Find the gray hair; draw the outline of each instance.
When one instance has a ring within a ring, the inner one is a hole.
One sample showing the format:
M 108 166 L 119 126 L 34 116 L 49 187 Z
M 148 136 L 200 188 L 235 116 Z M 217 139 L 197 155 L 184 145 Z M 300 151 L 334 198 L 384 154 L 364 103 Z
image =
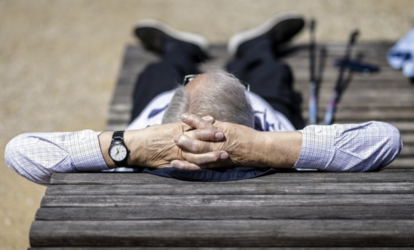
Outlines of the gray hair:
M 171 102 L 164 115 L 162 123 L 168 123 L 179 122 L 181 114 L 185 112 L 195 114 L 199 116 L 211 116 L 218 120 L 222 121 L 235 123 L 251 127 L 253 127 L 253 121 L 254 117 L 252 108 L 247 97 L 243 86 L 235 76 L 219 68 L 211 68 L 206 74 L 206 81 L 211 83 L 203 87 L 203 91 L 197 91 L 190 96 L 185 90 L 184 86 L 179 86 L 176 90 Z

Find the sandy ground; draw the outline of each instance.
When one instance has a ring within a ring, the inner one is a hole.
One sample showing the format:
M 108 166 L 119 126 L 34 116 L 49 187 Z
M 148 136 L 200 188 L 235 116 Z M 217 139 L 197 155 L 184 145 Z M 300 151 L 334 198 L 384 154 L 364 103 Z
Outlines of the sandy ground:
M 361 40 L 396 40 L 408 31 L 414 23 L 414 0 L 319 0 L 281 1 L 261 0 L 177 0 L 173 1 L 149 0 L 124 1 L 120 0 L 101 0 L 97 1 L 63 0 L 50 1 L 42 0 L 0 0 L 0 152 L 4 152 L 6 143 L 13 137 L 23 132 L 62 131 L 71 131 L 83 129 L 103 130 L 105 123 L 108 107 L 118 72 L 124 46 L 135 41 L 131 34 L 131 29 L 136 21 L 143 18 L 156 18 L 164 21 L 179 29 L 203 33 L 211 42 L 222 43 L 233 33 L 259 24 L 276 13 L 289 10 L 294 10 L 308 17 L 315 17 L 318 22 L 317 36 L 319 40 L 344 41 L 352 29 L 357 27 L 362 31 Z M 8 169 L 5 163 L 0 161 L 0 249 L 23 249 L 29 246 L 28 234 L 30 226 L 45 190 L 44 187 L 29 182 Z M 298 39 L 306 42 L 307 34 L 302 34 Z

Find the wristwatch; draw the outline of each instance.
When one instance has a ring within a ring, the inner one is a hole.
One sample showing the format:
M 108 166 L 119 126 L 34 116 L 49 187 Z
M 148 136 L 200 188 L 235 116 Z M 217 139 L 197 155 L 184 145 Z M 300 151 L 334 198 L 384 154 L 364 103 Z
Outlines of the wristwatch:
M 128 166 L 127 161 L 128 156 L 130 151 L 129 151 L 124 142 L 124 132 L 126 131 L 117 131 L 113 133 L 112 140 L 109 149 L 109 155 L 112 160 L 113 160 L 117 167 L 123 167 Z

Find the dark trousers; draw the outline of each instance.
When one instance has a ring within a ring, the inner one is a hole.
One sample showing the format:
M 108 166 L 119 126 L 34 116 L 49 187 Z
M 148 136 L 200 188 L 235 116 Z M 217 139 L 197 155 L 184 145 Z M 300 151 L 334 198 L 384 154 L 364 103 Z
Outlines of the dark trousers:
M 246 47 L 240 47 L 244 51 L 239 51 L 238 56 L 228 63 L 227 70 L 241 80 L 250 84 L 251 91 L 257 94 L 267 101 L 273 108 L 286 116 L 292 123 L 296 129 L 301 129 L 305 126 L 301 114 L 301 95 L 293 90 L 293 76 L 290 67 L 276 59 L 273 55 L 269 40 L 264 39 Z M 160 61 L 150 65 L 141 73 L 137 79 L 133 95 L 133 107 L 131 117 L 131 121 L 137 117 L 151 100 L 160 93 L 170 90 L 176 87 L 177 83 L 181 83 L 185 75 L 199 73 L 194 62 L 189 55 L 185 55 L 182 51 L 174 50 L 162 56 Z

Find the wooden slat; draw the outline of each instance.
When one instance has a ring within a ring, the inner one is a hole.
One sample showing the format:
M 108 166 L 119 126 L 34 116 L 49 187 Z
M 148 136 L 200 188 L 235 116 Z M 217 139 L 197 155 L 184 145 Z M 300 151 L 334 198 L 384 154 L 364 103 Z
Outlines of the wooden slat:
M 360 173 L 320 173 L 298 172 L 292 173 L 279 173 L 258 178 L 250 179 L 236 182 L 247 183 L 300 183 L 298 184 L 307 183 L 389 183 L 414 182 L 414 175 L 409 175 L 402 173 L 384 173 L 380 172 Z M 149 184 L 154 183 L 175 184 L 187 183 L 187 182 L 169 178 L 165 178 L 149 174 L 123 173 L 74 173 L 68 174 L 56 173 L 52 175 L 51 182 L 52 185 L 72 185 L 76 184 L 83 185 L 108 185 Z
M 384 168 L 410 168 L 414 169 L 414 164 L 413 157 L 409 157 L 405 158 L 401 157 L 397 157 L 391 164 Z
M 298 206 L 302 205 L 311 206 L 340 206 L 352 204 L 357 205 L 400 205 L 413 206 L 414 202 L 414 195 L 410 194 L 394 194 L 384 195 L 372 194 L 368 196 L 359 194 L 349 195 L 337 194 L 339 195 L 173 195 L 146 195 L 124 196 L 118 195 L 72 196 L 44 196 L 41 203 L 41 207 L 113 207 L 144 206 L 151 205 L 155 206 L 176 205 L 202 205 L 207 207 L 212 206 L 232 206 L 236 207 L 245 206 Z
M 404 143 L 404 145 L 414 145 L 414 134 L 402 134 L 402 138 Z
M 414 172 L 414 168 L 385 168 L 380 171 L 382 172 L 394 172 L 392 173 L 399 172 L 405 172 L 406 174 L 410 174 Z
M 102 221 L 125 220 L 245 220 L 258 219 L 265 220 L 288 219 L 314 220 L 315 219 L 324 220 L 328 219 L 377 220 L 414 220 L 414 206 L 400 205 L 352 205 L 352 204 L 340 206 L 309 206 L 305 205 L 293 206 L 250 206 L 246 207 L 232 206 L 223 206 L 185 205 L 179 205 L 167 205 L 157 206 L 151 205 L 135 207 L 107 207 L 101 208 L 91 207 L 41 208 L 36 212 L 36 220 L 59 221 Z
M 396 79 L 399 79 L 404 80 L 404 76 L 401 75 L 401 72 L 395 71 L 396 72 L 388 71 L 387 72 L 383 72 L 370 75 L 372 76 L 367 77 L 362 74 L 354 73 L 352 77 L 352 81 L 351 85 L 353 82 L 362 81 L 367 81 L 374 82 L 380 79 L 384 81 L 392 81 Z M 338 76 L 338 72 L 334 69 L 332 70 L 328 70 L 324 72 L 323 79 L 324 82 L 328 82 L 330 81 L 335 82 Z M 309 72 L 302 70 L 304 71 L 296 71 L 294 72 L 295 80 L 298 81 L 304 81 L 309 80 Z
M 215 183 L 197 183 L 190 182 L 181 184 L 177 183 L 173 184 L 149 184 L 127 185 L 58 185 L 49 187 L 46 192 L 46 196 L 81 195 L 86 195 L 90 196 L 97 195 L 250 195 L 264 195 L 269 194 L 273 195 L 286 194 L 304 195 L 311 194 L 414 194 L 414 183 L 311 183 L 299 184 L 273 183 L 233 183 L 222 183 L 218 185 Z
M 407 92 L 412 93 L 414 88 L 405 81 L 391 81 L 393 82 L 385 81 L 378 81 L 374 82 L 368 81 L 361 81 L 355 82 L 355 81 L 350 84 L 346 90 L 345 94 L 360 91 L 369 91 L 373 92 L 375 91 L 380 93 L 379 89 L 383 91 L 380 92 L 384 92 L 392 93 L 397 95 L 402 92 Z M 295 84 L 295 89 L 300 92 L 305 96 L 309 95 L 308 94 L 309 88 L 308 81 L 301 81 L 300 84 Z M 333 91 L 335 83 L 334 81 L 330 82 L 323 82 L 320 90 L 329 93 Z M 388 96 L 388 98 L 392 98 L 394 96 Z
M 149 221 L 34 221 L 30 235 L 31 247 L 63 246 L 144 246 L 163 247 L 170 246 L 193 247 L 199 246 L 212 247 L 268 247 L 272 246 L 291 247 L 305 246 L 310 247 L 341 246 L 346 247 L 350 246 L 371 247 L 414 246 L 414 220 L 392 220 L 388 221 L 362 220 L 248 220 L 218 221 L 200 220 L 196 221 L 180 220 L 161 220 Z
M 378 94 L 378 98 L 387 99 L 392 99 L 399 96 L 400 94 L 407 95 L 414 92 L 414 88 L 409 85 L 405 79 L 394 78 L 394 80 L 390 81 L 384 79 L 372 81 L 371 79 L 367 79 L 361 78 L 362 79 L 352 80 L 351 82 L 345 90 L 341 98 L 350 98 L 354 96 L 368 96 L 375 97 L 375 94 Z M 320 88 L 319 95 L 322 96 L 332 94 L 335 86 L 336 78 L 335 80 L 323 82 Z M 308 80 L 302 80 L 297 82 L 297 83 L 294 88 L 304 96 L 309 96 L 309 87 Z M 383 86 L 387 84 L 390 84 L 390 86 Z
M 414 121 L 414 112 L 410 109 L 402 110 L 398 112 L 394 110 L 390 109 L 391 110 L 372 109 L 360 110 L 362 109 L 357 110 L 351 109 L 342 109 L 338 110 L 335 116 L 337 122 L 344 121 L 344 120 L 351 121 L 358 121 L 362 122 L 374 120 L 384 121 Z M 326 108 L 320 108 L 320 119 L 321 121 L 325 112 Z M 308 112 L 304 111 L 304 116 L 308 116 Z
M 410 122 L 403 121 L 401 121 L 396 122 L 392 122 L 391 124 L 395 126 L 401 133 L 412 133 L 414 132 L 413 127 L 414 129 L 414 123 Z

